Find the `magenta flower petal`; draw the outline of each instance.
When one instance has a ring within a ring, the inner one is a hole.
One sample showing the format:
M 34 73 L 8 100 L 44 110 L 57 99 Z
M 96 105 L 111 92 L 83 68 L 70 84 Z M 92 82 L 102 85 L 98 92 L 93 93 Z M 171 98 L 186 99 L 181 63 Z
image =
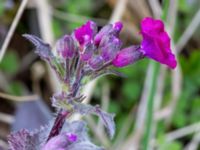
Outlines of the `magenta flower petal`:
M 155 20 L 151 18 L 146 18 L 142 20 L 141 25 L 141 33 L 143 37 L 142 43 L 141 44 L 141 48 L 144 53 L 145 56 L 150 58 L 163 64 L 165 64 L 169 66 L 169 67 L 173 69 L 176 67 L 177 63 L 174 55 L 171 51 L 170 44 L 170 39 L 167 33 L 164 29 L 164 25 L 162 21 L 160 20 Z
M 83 25 L 79 28 L 75 29 L 74 34 L 74 35 L 76 39 L 79 43 L 81 45 L 83 45 L 90 41 L 91 41 L 91 40 L 95 35 L 97 31 L 97 25 L 92 21 L 87 21 L 89 22 L 85 22 L 87 23 Z

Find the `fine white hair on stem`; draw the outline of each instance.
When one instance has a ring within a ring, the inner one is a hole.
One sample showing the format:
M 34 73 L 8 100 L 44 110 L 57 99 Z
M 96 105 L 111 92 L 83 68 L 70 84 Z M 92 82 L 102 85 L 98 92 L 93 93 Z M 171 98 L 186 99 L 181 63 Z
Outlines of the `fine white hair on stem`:
M 26 7 L 28 0 L 23 0 L 20 5 L 16 15 L 7 34 L 7 35 L 2 45 L 0 53 L 0 62 L 1 62 L 8 47 L 10 41 L 17 26 L 24 11 Z

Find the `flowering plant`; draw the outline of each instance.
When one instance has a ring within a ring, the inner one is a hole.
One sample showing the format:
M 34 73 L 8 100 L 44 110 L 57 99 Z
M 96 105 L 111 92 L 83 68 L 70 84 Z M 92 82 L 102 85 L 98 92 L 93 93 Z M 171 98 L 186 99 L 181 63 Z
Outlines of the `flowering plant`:
M 149 58 L 166 65 L 171 68 L 176 68 L 176 62 L 175 57 L 172 53 L 170 47 L 170 38 L 164 29 L 164 25 L 162 21 L 149 18 L 142 19 L 141 28 L 141 34 L 143 39 L 140 45 L 132 45 L 126 48 L 122 48 L 122 42 L 119 37 L 119 34 L 123 26 L 121 22 L 117 22 L 113 24 L 109 24 L 105 26 L 99 31 L 97 31 L 97 26 L 94 22 L 90 21 L 78 28 L 70 35 L 65 35 L 58 40 L 56 44 L 56 51 L 52 52 L 50 45 L 44 42 L 39 38 L 33 35 L 24 34 L 23 36 L 33 43 L 36 48 L 36 53 L 44 60 L 48 62 L 55 72 L 60 81 L 62 88 L 60 92 L 54 94 L 51 99 L 52 101 L 52 105 L 58 110 L 57 117 L 47 126 L 42 128 L 36 132 L 30 132 L 25 129 L 11 134 L 9 138 L 10 149 L 15 150 L 65 150 L 102 150 L 102 148 L 93 144 L 88 137 L 85 122 L 80 121 L 69 122 L 65 120 L 74 113 L 79 113 L 83 115 L 93 114 L 98 116 L 103 122 L 107 130 L 108 135 L 113 138 L 115 131 L 114 115 L 103 111 L 100 107 L 82 103 L 85 97 L 81 92 L 81 90 L 88 80 L 92 80 L 103 75 L 112 74 L 121 76 L 122 74 L 113 69 L 116 67 L 124 67 L 132 64 L 144 58 Z

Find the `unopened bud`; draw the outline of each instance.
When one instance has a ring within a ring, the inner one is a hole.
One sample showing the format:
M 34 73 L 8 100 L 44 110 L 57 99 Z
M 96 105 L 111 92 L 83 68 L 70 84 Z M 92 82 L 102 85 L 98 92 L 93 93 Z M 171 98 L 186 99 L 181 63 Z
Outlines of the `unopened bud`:
M 117 37 L 113 36 L 106 36 L 108 37 L 104 37 L 101 42 L 100 45 L 100 53 L 102 57 L 105 62 L 112 61 L 115 57 L 117 53 L 120 49 L 122 45 L 122 43 Z
M 59 55 L 60 55 L 64 58 L 72 58 L 74 56 L 76 49 L 74 41 L 72 37 L 68 35 L 63 36 L 61 39 L 59 39 L 56 44 L 56 49 Z
M 92 56 L 95 50 L 96 50 L 96 46 L 91 42 L 90 42 L 86 44 L 83 48 L 82 52 L 80 52 L 81 60 L 84 61 L 88 61 Z
M 116 67 L 124 67 L 128 65 L 132 64 L 141 59 L 145 56 L 144 55 L 143 50 L 142 52 L 138 46 L 132 46 L 130 47 L 122 49 L 120 52 L 119 51 L 115 58 L 112 62 L 112 64 Z
M 102 67 L 103 65 L 103 58 L 100 56 L 96 56 L 92 57 L 89 61 L 89 64 L 92 69 L 96 70 Z
M 117 22 L 113 24 L 109 24 L 103 27 L 96 35 L 94 39 L 95 44 L 98 45 L 99 45 L 104 36 L 113 35 L 117 37 L 118 37 L 121 30 L 123 26 L 123 24 L 121 22 Z

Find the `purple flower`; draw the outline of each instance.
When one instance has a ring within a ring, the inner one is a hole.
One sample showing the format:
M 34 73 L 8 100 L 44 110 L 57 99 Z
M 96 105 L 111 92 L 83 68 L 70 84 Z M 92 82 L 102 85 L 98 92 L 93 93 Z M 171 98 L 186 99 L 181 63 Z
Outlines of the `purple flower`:
M 141 23 L 141 33 L 143 37 L 143 39 L 141 44 L 141 48 L 144 53 L 145 56 L 150 58 L 163 64 L 165 64 L 171 68 L 173 69 L 176 67 L 177 63 L 174 55 L 171 51 L 170 44 L 170 39 L 166 31 L 165 31 L 163 22 L 161 20 L 157 20 L 147 17 L 148 18 L 144 18 Z
M 87 43 L 91 41 L 95 35 L 97 31 L 97 27 L 95 23 L 92 21 L 88 21 L 87 23 L 83 25 L 79 28 L 75 29 L 74 34 L 75 38 L 79 43 L 82 46 Z
M 76 51 L 76 49 L 74 41 L 72 37 L 68 35 L 63 36 L 61 39 L 59 39 L 56 44 L 56 49 L 59 55 L 60 55 L 64 58 L 72 58 L 74 55 Z
M 119 51 L 115 58 L 112 62 L 112 64 L 116 67 L 124 67 L 128 65 L 132 64 L 137 61 L 143 58 L 144 56 L 142 51 L 140 51 L 140 47 L 138 46 L 130 46 L 130 47 L 122 49 L 123 50 Z

